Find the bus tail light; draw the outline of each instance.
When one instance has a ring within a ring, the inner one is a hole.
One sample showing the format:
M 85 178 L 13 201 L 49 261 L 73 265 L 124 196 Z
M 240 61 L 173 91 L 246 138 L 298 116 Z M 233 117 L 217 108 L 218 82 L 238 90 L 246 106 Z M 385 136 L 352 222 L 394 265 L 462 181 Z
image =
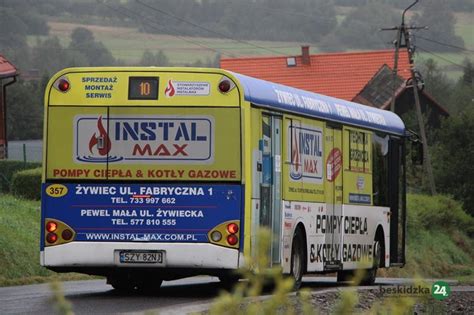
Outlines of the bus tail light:
M 225 77 L 222 77 L 218 84 L 218 89 L 221 93 L 225 94 L 231 91 L 236 86 L 235 83 L 228 78 L 224 76 Z
M 227 236 L 227 242 L 228 244 L 233 246 L 237 244 L 238 242 L 238 237 L 236 235 L 232 234 Z
M 210 243 L 217 245 L 234 248 L 239 248 L 239 236 L 238 234 L 240 229 L 238 220 L 234 220 L 232 221 L 228 221 L 218 225 L 209 231 L 208 236 Z
M 227 225 L 227 231 L 231 234 L 235 234 L 237 233 L 239 229 L 238 225 L 234 223 L 231 223 Z
M 63 76 L 64 77 L 60 77 L 53 85 L 53 87 L 60 91 L 60 92 L 65 93 L 69 91 L 71 87 L 70 81 L 69 81 L 67 77 Z
M 53 244 L 57 241 L 58 237 L 57 234 L 51 232 L 47 234 L 46 239 L 47 243 L 52 244 Z
M 57 223 L 53 221 L 48 221 L 46 225 L 46 231 L 49 232 L 53 232 L 57 230 Z
M 45 221 L 46 222 L 44 226 L 45 232 L 45 246 L 50 246 L 64 244 L 73 241 L 76 235 L 75 231 L 69 226 L 65 223 L 61 221 L 54 219 L 47 218 Z

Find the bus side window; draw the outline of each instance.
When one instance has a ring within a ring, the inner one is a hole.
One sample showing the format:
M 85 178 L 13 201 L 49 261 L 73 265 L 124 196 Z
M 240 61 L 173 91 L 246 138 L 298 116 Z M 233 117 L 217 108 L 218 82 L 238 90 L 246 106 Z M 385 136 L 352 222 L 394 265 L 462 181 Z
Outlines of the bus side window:
M 389 162 L 388 158 L 389 146 L 389 136 L 381 134 L 374 133 L 372 138 L 373 158 L 373 202 L 375 206 L 389 206 L 388 181 L 388 174 L 389 168 L 388 166 Z

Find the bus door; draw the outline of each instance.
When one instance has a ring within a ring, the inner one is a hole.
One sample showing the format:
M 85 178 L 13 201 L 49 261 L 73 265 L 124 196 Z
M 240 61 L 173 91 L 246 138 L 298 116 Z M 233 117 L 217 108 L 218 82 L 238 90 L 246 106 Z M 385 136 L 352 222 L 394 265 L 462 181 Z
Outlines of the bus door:
M 260 142 L 260 148 L 262 156 L 262 175 L 260 178 L 260 203 L 261 207 L 259 221 L 259 225 L 267 228 L 271 230 L 272 234 L 270 254 L 271 260 L 271 265 L 280 263 L 281 226 L 281 140 L 282 142 L 281 128 L 282 122 L 281 117 L 266 114 L 262 114 L 262 136 Z
M 343 190 L 343 171 L 342 150 L 343 146 L 342 137 L 342 127 L 335 125 L 327 125 L 326 132 L 326 147 L 327 151 L 326 170 L 327 187 L 328 191 L 327 196 L 327 213 L 325 235 L 325 244 L 330 248 L 328 257 L 324 261 L 324 270 L 339 269 L 343 266 L 341 257 L 342 253 L 342 212 Z
M 390 266 L 403 266 L 405 263 L 406 216 L 406 194 L 405 189 L 406 185 L 405 174 L 405 156 L 403 142 L 400 138 L 391 137 L 389 141 L 389 168 L 388 172 L 389 202 L 390 210 L 391 214 L 390 219 Z

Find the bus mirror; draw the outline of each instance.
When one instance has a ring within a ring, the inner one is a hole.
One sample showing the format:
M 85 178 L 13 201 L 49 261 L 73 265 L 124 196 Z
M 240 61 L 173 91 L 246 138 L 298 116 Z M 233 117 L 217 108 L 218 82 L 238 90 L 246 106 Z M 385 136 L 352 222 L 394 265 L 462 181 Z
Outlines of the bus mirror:
M 422 165 L 423 163 L 424 157 L 423 146 L 421 141 L 417 140 L 418 141 L 413 141 L 411 147 L 411 155 L 412 163 L 415 165 Z

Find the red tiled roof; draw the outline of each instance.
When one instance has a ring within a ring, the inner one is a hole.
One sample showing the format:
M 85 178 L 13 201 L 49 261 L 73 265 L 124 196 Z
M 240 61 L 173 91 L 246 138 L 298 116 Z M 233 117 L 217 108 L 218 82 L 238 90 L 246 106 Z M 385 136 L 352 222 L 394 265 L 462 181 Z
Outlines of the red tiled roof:
M 352 100 L 357 95 L 384 64 L 393 69 L 394 53 L 393 49 L 377 51 L 333 53 L 310 55 L 310 65 L 303 65 L 301 56 L 296 56 L 296 66 L 291 67 L 287 66 L 287 57 L 254 57 L 221 59 L 221 68 L 254 77 L 314 92 L 347 100 Z M 410 78 L 410 69 L 407 51 L 400 51 L 398 65 L 398 75 L 405 79 Z
M 17 74 L 17 70 L 6 58 L 1 55 L 0 56 L 0 78 L 5 77 L 11 77 L 16 75 Z

